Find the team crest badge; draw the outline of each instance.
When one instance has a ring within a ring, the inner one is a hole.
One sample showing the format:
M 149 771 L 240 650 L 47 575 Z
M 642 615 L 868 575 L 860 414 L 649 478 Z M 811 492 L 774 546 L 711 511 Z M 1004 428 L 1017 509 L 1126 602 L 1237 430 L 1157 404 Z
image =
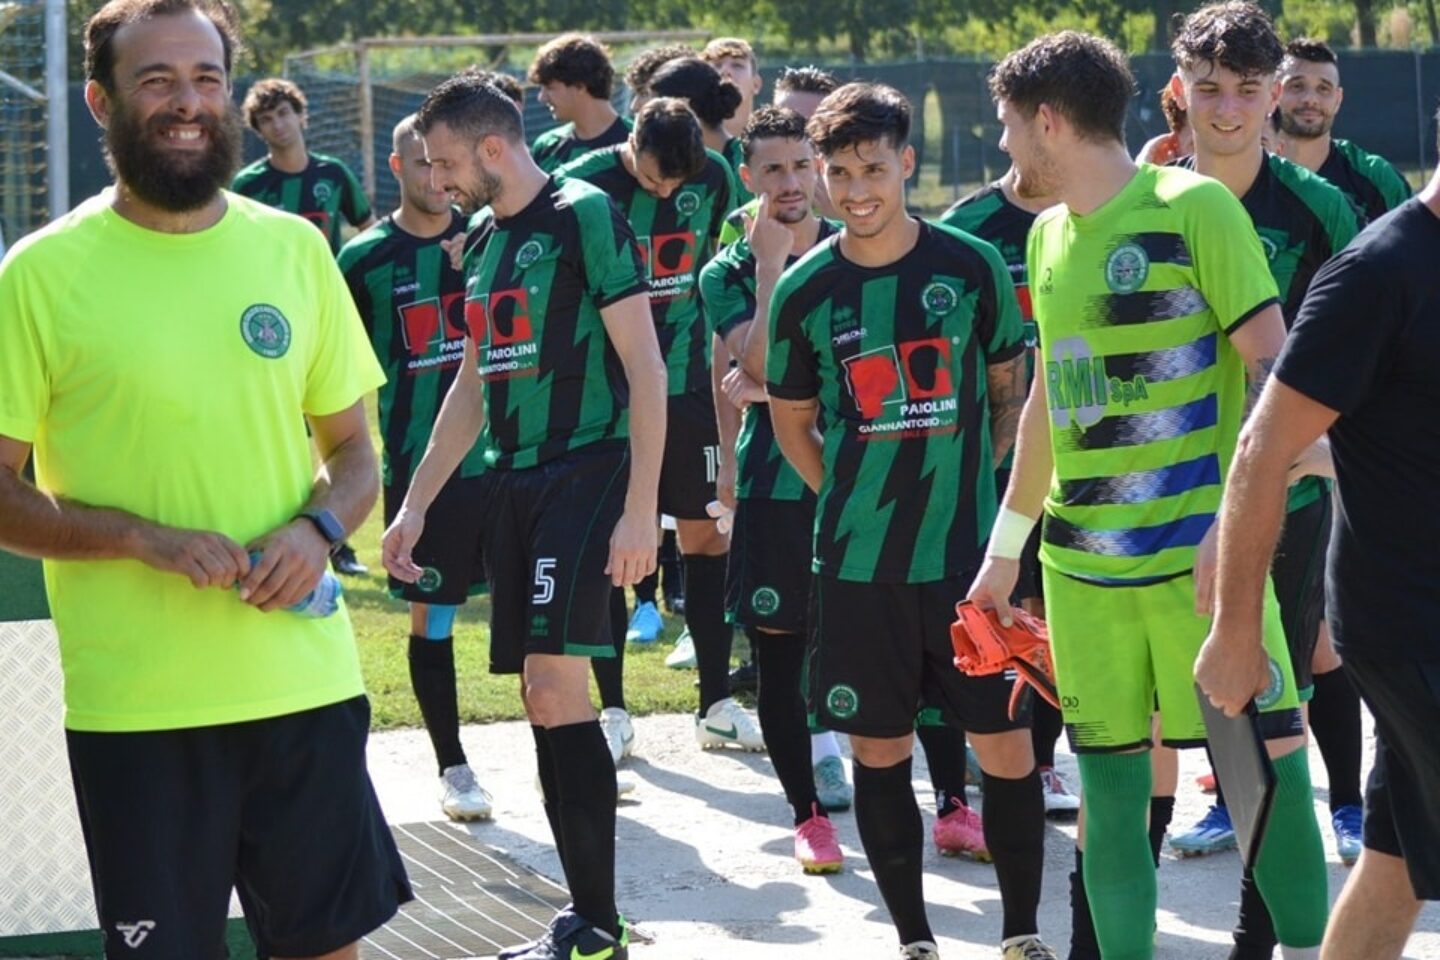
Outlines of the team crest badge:
M 331 198 L 333 194 L 333 185 L 327 181 L 322 180 L 316 182 L 312 188 L 312 195 L 315 201 L 322 205 L 326 204 Z
M 755 612 L 763 616 L 770 616 L 778 612 L 781 603 L 779 594 L 776 590 L 768 586 L 762 586 L 754 591 L 751 600 L 751 605 Z
M 685 216 L 692 216 L 700 209 L 701 201 L 699 193 L 692 189 L 686 189 L 678 193 L 675 198 L 675 206 L 678 212 Z
M 958 302 L 957 292 L 949 284 L 937 281 L 928 285 L 922 292 L 922 304 L 927 313 L 939 316 L 947 315 L 954 310 Z
M 520 247 L 515 256 L 515 263 L 521 269 L 525 269 L 537 262 L 544 252 L 541 243 L 535 240 L 529 240 Z
M 840 684 L 831 687 L 826 697 L 826 706 L 829 713 L 837 719 L 845 720 L 853 718 L 858 712 L 859 697 L 854 688 L 846 684 Z
M 1273 262 L 1276 258 L 1278 254 L 1278 247 L 1275 241 L 1269 237 L 1262 235 L 1259 237 L 1267 260 Z
M 1284 675 L 1277 661 L 1273 657 L 1268 659 L 1268 666 L 1270 682 L 1264 691 L 1255 698 L 1256 707 L 1261 710 L 1268 710 L 1278 704 L 1285 690 Z
M 242 315 L 240 325 L 241 336 L 248 347 L 259 356 L 269 359 L 278 359 L 287 353 L 291 343 L 291 328 L 286 318 L 276 307 L 266 304 L 256 304 L 246 309 Z
M 435 567 L 425 567 L 416 582 L 416 588 L 423 592 L 430 593 L 436 592 L 442 585 L 443 581 L 442 575 Z
M 1149 258 L 1143 248 L 1137 244 L 1127 243 L 1117 248 L 1108 255 L 1105 267 L 1106 283 L 1113 292 L 1124 294 L 1132 293 L 1140 289 L 1148 278 Z

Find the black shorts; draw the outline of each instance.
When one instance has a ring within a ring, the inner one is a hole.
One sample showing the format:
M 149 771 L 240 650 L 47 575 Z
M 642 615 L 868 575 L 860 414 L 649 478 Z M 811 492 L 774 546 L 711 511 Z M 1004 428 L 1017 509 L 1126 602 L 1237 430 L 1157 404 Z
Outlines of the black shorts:
M 917 710 L 923 705 L 940 708 L 949 722 L 976 734 L 991 734 L 1029 727 L 1028 710 L 1012 721 L 1007 714 L 1013 683 L 1002 674 L 977 678 L 967 677 L 955 668 L 949 630 L 956 617 L 954 604 L 965 597 L 973 573 L 924 584 L 869 583 L 840 580 L 817 573 L 812 580 L 808 675 L 810 712 L 821 726 L 841 732 L 873 737 L 899 737 L 913 733 Z
M 1307 505 L 1287 514 L 1272 565 L 1272 578 L 1279 605 L 1296 685 L 1302 701 L 1307 701 L 1313 693 L 1312 661 L 1325 604 L 1324 581 L 1325 560 L 1330 534 L 1332 514 L 1331 498 L 1328 494 Z
M 1362 840 L 1368 849 L 1403 858 L 1417 899 L 1440 900 L 1440 807 L 1435 801 L 1440 794 L 1440 752 L 1433 737 L 1440 728 L 1440 661 L 1373 661 L 1354 654 L 1350 643 L 1342 657 L 1344 668 L 1376 720 L 1375 762 L 1367 784 Z
M 708 520 L 706 506 L 717 498 L 715 489 L 720 450 L 713 396 L 709 391 L 693 391 L 668 397 L 665 443 L 658 493 L 659 512 L 683 520 Z
M 629 450 L 624 440 L 594 443 L 532 468 L 486 472 L 485 517 L 482 527 L 491 598 L 490 671 L 497 674 L 520 673 L 529 654 L 611 657 L 615 653 L 608 629 L 612 582 L 606 571 L 611 534 L 622 514 L 629 476 Z
M 1037 523 L 1031 532 L 1022 550 L 1019 560 L 1019 570 L 1015 589 L 1011 599 L 1014 604 L 1030 599 L 1039 599 L 1043 601 L 1043 582 L 1038 555 L 1040 543 L 1041 524 Z M 996 485 L 997 493 L 1002 499 L 1008 487 L 1011 471 L 1008 467 L 996 470 Z
M 370 715 L 369 702 L 362 696 L 317 709 L 261 720 L 198 728 L 136 733 L 67 732 L 67 747 L 107 957 L 131 960 L 203 960 L 224 956 L 225 930 L 232 886 L 238 891 L 248 925 L 262 956 L 301 957 L 327 954 L 359 939 L 389 920 L 412 895 L 405 871 L 367 774 L 365 751 Z
M 406 583 L 390 576 L 388 582 L 390 595 L 416 604 L 461 605 L 468 597 L 485 592 L 486 580 L 480 525 L 484 510 L 483 495 L 484 479 L 482 475 L 468 478 L 452 477 L 441 489 L 426 515 L 425 529 L 411 556 L 424 572 L 416 583 Z M 384 515 L 387 529 L 398 512 L 409 485 L 393 484 L 384 488 Z
M 807 632 L 815 501 L 809 498 L 797 502 L 762 499 L 741 499 L 737 504 L 728 556 L 726 609 L 729 619 L 736 624 L 798 634 Z

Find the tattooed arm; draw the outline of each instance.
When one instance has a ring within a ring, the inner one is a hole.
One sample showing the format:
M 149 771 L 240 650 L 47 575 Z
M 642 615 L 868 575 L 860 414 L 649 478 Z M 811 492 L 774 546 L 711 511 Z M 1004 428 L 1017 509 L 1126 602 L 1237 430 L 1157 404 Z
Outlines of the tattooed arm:
M 1241 356 L 1246 366 L 1247 390 L 1244 417 L 1248 420 L 1258 401 L 1284 343 L 1286 333 L 1280 307 L 1273 303 L 1229 333 L 1230 342 Z
M 992 451 L 995 467 L 1002 463 L 1015 443 L 1021 415 L 1025 405 L 1027 390 L 1027 351 L 1009 360 L 987 366 L 987 383 L 990 411 L 990 420 Z

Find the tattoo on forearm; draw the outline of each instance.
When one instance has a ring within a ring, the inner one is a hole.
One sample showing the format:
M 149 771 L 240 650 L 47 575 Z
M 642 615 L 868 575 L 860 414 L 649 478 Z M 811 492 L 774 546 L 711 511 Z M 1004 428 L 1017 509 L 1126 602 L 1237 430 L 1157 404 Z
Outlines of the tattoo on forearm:
M 1000 464 L 1014 444 L 1026 399 L 1028 383 L 1025 354 L 1021 355 L 1014 360 L 987 368 L 987 382 L 990 410 L 992 449 L 995 463 Z
M 1277 361 L 1277 357 L 1261 357 L 1247 371 L 1248 383 L 1244 415 L 1247 420 L 1255 408 L 1273 369 Z

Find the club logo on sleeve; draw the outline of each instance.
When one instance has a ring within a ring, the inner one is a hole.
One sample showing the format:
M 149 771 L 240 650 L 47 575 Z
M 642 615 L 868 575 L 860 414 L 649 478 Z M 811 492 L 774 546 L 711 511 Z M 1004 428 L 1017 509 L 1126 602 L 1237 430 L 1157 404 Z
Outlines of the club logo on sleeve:
M 1265 690 L 1255 698 L 1256 707 L 1261 711 L 1271 709 L 1279 703 L 1285 691 L 1285 684 L 1284 675 L 1277 661 L 1272 656 L 1268 661 L 1269 683 Z
M 328 181 L 322 180 L 316 182 L 312 188 L 312 196 L 316 202 L 323 205 L 328 203 L 334 194 L 334 186 Z
M 528 268 L 540 259 L 544 251 L 540 242 L 532 239 L 523 244 L 518 250 L 515 256 L 515 265 L 521 269 Z
M 846 720 L 853 718 L 858 713 L 859 701 L 858 693 L 852 686 L 845 684 L 839 684 L 831 687 L 826 696 L 826 707 L 828 712 L 837 719 Z
M 1136 243 L 1127 243 L 1110 252 L 1105 265 L 1105 277 L 1109 289 L 1114 292 L 1124 294 L 1132 293 L 1140 289 L 1147 279 L 1150 261 L 1144 249 Z
M 774 588 L 767 586 L 758 587 L 753 593 L 751 600 L 751 607 L 758 614 L 764 616 L 772 616 L 778 612 L 781 604 L 781 599 L 778 592 Z
M 677 211 L 684 216 L 689 217 L 699 211 L 701 204 L 701 197 L 697 190 L 687 188 L 679 192 L 675 197 L 674 203 Z
M 241 336 L 248 347 L 259 356 L 269 359 L 278 359 L 287 353 L 291 343 L 291 329 L 287 320 L 278 308 L 268 304 L 255 304 L 246 309 L 242 314 L 240 325 Z
M 958 295 L 954 288 L 947 283 L 936 281 L 924 288 L 921 298 L 923 307 L 927 313 L 937 316 L 945 316 L 952 312 L 958 304 Z

